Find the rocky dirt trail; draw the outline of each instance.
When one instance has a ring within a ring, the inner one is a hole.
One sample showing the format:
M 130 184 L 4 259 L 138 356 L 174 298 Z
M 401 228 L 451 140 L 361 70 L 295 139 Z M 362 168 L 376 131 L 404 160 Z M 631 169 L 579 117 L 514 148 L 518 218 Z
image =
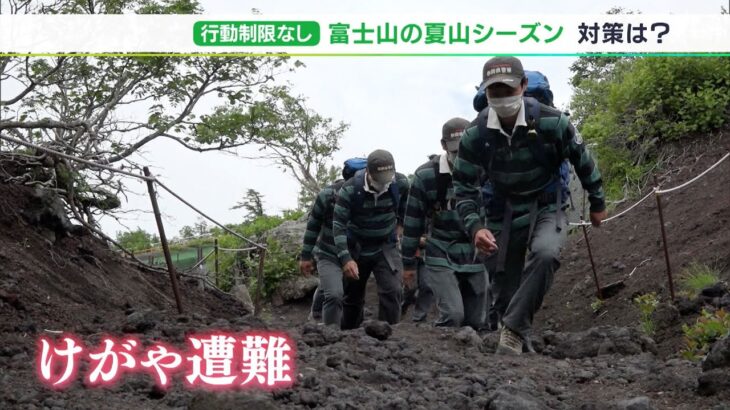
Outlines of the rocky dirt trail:
M 676 357 L 681 341 L 681 324 L 693 322 L 701 306 L 720 306 L 728 297 L 727 290 L 660 310 L 666 313 L 653 340 L 637 330 L 638 313 L 630 300 L 637 294 L 656 290 L 665 302 L 663 261 L 651 202 L 591 235 L 601 276 L 607 282 L 623 277 L 627 285 L 595 314 L 589 305 L 595 299 L 580 235 L 571 236 L 559 274 L 536 323 L 535 346 L 539 353 L 517 357 L 495 356 L 497 333 L 478 333 L 470 329 L 443 329 L 406 320 L 394 327 L 373 321 L 375 290 L 369 289 L 369 320 L 363 328 L 345 332 L 307 322 L 308 302 L 271 308 L 255 320 L 236 299 L 209 290 L 202 293 L 194 282 L 182 281 L 185 315 L 175 312 L 167 276 L 134 268 L 90 236 L 53 238 L 45 228 L 30 225 L 19 213 L 33 201 L 30 189 L 0 184 L 0 408 L 17 409 L 276 409 L 281 408 L 392 409 L 730 409 L 730 340 L 719 341 L 704 364 Z M 177 374 L 167 392 L 155 387 L 149 375 L 128 375 L 110 388 L 86 388 L 79 375 L 67 390 L 53 391 L 40 384 L 35 373 L 36 339 L 58 329 L 76 334 L 86 345 L 97 346 L 104 335 L 135 336 L 144 346 L 159 341 L 183 347 L 186 335 L 211 330 L 238 332 L 267 329 L 286 332 L 296 343 L 296 380 L 293 388 L 271 392 L 246 390 L 227 393 L 189 390 Z M 730 215 L 730 172 L 726 167 L 686 191 L 668 197 L 667 209 L 673 261 L 678 268 L 694 259 L 716 263 L 726 281 L 730 278 L 730 235 L 726 234 Z M 683 148 L 684 153 L 670 161 L 664 183 L 670 187 L 695 175 L 730 149 L 730 137 L 717 135 L 714 143 Z M 652 258 L 627 277 L 629 272 L 647 258 Z

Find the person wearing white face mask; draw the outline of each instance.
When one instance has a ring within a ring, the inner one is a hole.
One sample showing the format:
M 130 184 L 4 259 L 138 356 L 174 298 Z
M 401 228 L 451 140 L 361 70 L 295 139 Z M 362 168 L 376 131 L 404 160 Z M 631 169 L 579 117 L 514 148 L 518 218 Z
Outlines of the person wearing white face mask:
M 590 153 L 566 114 L 523 95 L 528 83 L 520 60 L 513 57 L 494 57 L 484 65 L 482 76 L 488 103 L 477 118 L 477 125 L 468 129 L 461 139 L 453 173 L 457 210 L 475 247 L 485 255 L 496 254 L 493 284 L 494 304 L 502 328 L 497 354 L 521 354 L 531 331 L 533 318 L 550 286 L 555 272 L 560 267 L 559 256 L 567 229 L 564 210 L 567 205 L 561 193 L 559 169 L 566 157 L 574 167 L 583 187 L 589 194 L 591 223 L 598 227 L 606 216 L 601 175 Z M 482 174 L 493 184 L 494 196 L 490 199 L 486 227 L 482 219 L 481 198 Z
M 333 231 L 338 252 L 337 256 L 343 271 L 344 284 L 343 313 L 341 326 L 344 330 L 358 327 L 363 319 L 364 298 L 366 285 L 371 273 L 375 276 L 379 297 L 379 319 L 394 324 L 400 320 L 401 311 L 403 270 L 401 256 L 397 246 L 398 233 L 402 225 L 409 185 L 407 177 L 396 172 L 393 157 L 388 151 L 376 150 L 368 156 L 366 169 L 359 171 L 343 185 L 338 194 L 333 217 Z

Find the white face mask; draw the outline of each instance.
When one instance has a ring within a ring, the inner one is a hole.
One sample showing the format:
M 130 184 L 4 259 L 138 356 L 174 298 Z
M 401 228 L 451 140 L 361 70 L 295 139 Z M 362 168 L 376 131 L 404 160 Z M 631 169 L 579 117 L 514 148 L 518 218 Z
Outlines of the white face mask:
M 389 182 L 385 184 L 379 184 L 379 183 L 375 181 L 371 181 L 370 186 L 375 191 L 380 194 L 383 193 L 388 190 L 388 189 L 391 184 L 391 182 Z
M 522 95 L 517 95 L 513 96 L 499 98 L 488 98 L 488 105 L 496 112 L 498 116 L 503 118 L 512 116 L 517 114 L 521 107 Z

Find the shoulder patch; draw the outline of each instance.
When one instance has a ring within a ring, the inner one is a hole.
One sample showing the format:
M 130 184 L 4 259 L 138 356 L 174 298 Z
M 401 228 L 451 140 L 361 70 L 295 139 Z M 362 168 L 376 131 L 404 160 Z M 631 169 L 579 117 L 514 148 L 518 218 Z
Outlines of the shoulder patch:
M 581 145 L 583 144 L 583 140 L 581 135 L 577 128 L 574 128 L 575 134 L 574 140 L 576 144 Z

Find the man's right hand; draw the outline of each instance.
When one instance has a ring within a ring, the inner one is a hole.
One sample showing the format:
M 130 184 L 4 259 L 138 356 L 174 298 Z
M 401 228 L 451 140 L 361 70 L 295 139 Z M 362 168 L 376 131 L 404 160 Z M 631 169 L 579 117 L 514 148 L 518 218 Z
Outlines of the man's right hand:
M 358 280 L 359 278 L 359 272 L 357 264 L 355 261 L 349 261 L 342 267 L 344 277 L 348 279 L 354 280 Z
M 415 269 L 408 269 L 403 271 L 403 286 L 407 289 L 413 289 L 415 285 L 415 281 L 416 271 Z
M 485 254 L 489 255 L 498 250 L 495 237 L 493 235 L 488 229 L 484 228 L 477 231 L 474 237 L 474 244 L 477 249 Z
M 301 273 L 305 276 L 310 276 L 312 273 L 314 269 L 314 265 L 312 261 L 310 260 L 301 260 L 299 263 L 299 268 Z

